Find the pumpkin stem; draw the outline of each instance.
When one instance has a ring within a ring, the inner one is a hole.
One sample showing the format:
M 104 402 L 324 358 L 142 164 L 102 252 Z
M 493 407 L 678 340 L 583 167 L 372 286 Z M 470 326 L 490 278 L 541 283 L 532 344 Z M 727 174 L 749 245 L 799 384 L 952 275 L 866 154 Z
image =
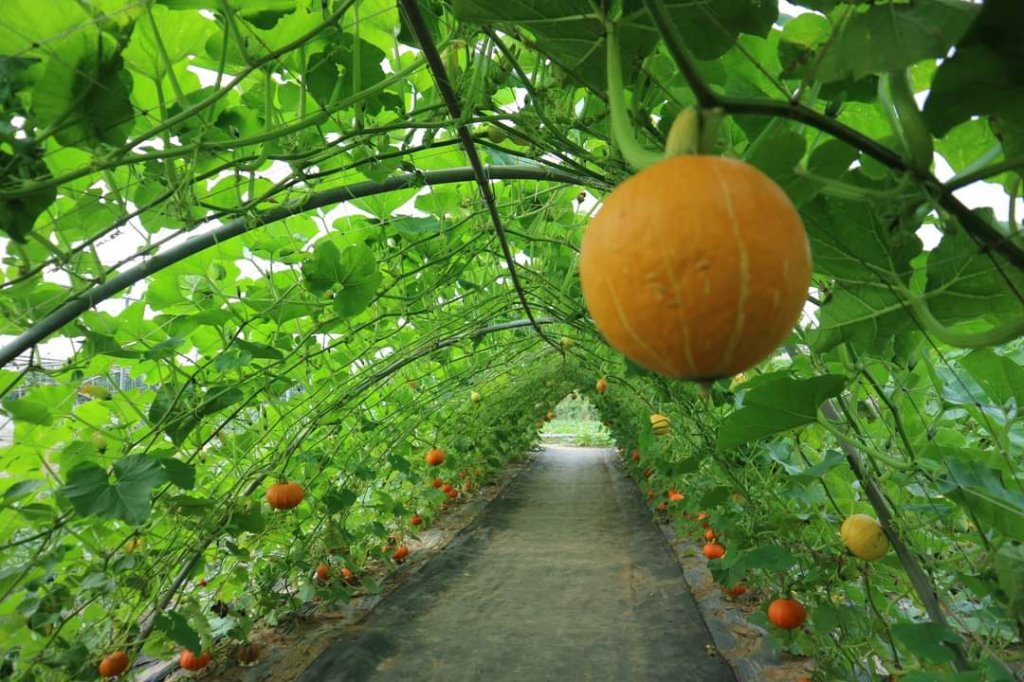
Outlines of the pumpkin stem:
M 628 117 L 622 76 L 620 47 L 618 43 L 615 24 L 607 21 L 606 26 L 607 70 L 607 92 L 610 112 L 612 140 L 618 148 L 626 162 L 636 170 L 641 170 L 663 159 L 663 154 L 646 149 L 640 144 L 636 138 Z
M 721 108 L 705 109 L 690 106 L 680 111 L 673 123 L 666 140 L 665 151 L 666 158 L 674 156 L 711 153 L 716 145 L 719 126 L 723 112 Z

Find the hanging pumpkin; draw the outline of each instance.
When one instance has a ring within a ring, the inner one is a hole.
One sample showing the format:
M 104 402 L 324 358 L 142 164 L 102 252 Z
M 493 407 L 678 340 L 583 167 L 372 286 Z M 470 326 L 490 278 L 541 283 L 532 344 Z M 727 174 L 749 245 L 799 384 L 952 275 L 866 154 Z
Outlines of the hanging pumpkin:
M 840 530 L 841 539 L 847 548 L 857 557 L 866 561 L 874 561 L 881 558 L 888 552 L 890 545 L 889 541 L 878 521 L 865 514 L 853 514 L 845 519 Z
M 589 222 L 581 243 L 580 280 L 587 308 L 606 341 L 632 361 L 660 374 L 697 381 L 708 381 L 737 374 L 765 359 L 783 342 L 798 321 L 806 299 L 812 273 L 809 244 L 801 218 L 784 191 L 759 169 L 736 159 L 701 155 L 681 155 L 662 160 L 622 182 L 603 202 L 602 208 Z
M 284 510 L 291 509 L 299 505 L 304 500 L 304 490 L 300 484 L 292 482 L 279 482 L 270 486 L 266 494 L 266 498 L 270 506 L 275 509 Z

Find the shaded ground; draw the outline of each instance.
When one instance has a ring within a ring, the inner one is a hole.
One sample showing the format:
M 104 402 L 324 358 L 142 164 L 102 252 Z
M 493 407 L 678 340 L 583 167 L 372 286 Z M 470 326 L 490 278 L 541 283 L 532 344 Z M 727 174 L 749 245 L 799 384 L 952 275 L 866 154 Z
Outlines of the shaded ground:
M 399 587 L 362 622 L 329 646 L 297 679 L 304 682 L 327 680 L 679 680 L 716 682 L 736 680 L 724 660 L 707 652 L 712 639 L 687 589 L 680 568 L 631 483 L 616 467 L 613 451 L 550 447 L 448 549 L 425 565 L 415 579 Z

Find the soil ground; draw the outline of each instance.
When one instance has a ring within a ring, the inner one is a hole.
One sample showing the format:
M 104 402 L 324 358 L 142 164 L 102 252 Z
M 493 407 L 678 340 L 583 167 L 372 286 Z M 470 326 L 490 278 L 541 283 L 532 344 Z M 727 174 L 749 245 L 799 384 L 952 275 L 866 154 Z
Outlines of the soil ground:
M 733 682 L 736 678 L 724 660 L 715 654 L 710 634 L 685 583 L 681 568 L 629 479 L 617 466 L 614 451 L 554 447 L 548 448 L 447 549 L 424 565 L 415 578 L 399 586 L 360 623 L 348 627 L 298 678 L 302 682 L 330 680 L 686 680 L 690 682 Z

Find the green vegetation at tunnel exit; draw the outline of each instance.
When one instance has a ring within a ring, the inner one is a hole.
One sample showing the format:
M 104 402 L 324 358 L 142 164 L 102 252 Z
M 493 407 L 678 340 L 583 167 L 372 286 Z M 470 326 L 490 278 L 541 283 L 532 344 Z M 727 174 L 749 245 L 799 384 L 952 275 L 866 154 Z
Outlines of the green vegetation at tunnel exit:
M 542 442 L 547 443 L 571 445 L 582 447 L 612 447 L 615 443 L 607 429 L 601 424 L 599 413 L 586 398 L 581 399 L 575 391 L 560 401 L 554 410 L 554 418 L 546 424 L 541 434 Z

